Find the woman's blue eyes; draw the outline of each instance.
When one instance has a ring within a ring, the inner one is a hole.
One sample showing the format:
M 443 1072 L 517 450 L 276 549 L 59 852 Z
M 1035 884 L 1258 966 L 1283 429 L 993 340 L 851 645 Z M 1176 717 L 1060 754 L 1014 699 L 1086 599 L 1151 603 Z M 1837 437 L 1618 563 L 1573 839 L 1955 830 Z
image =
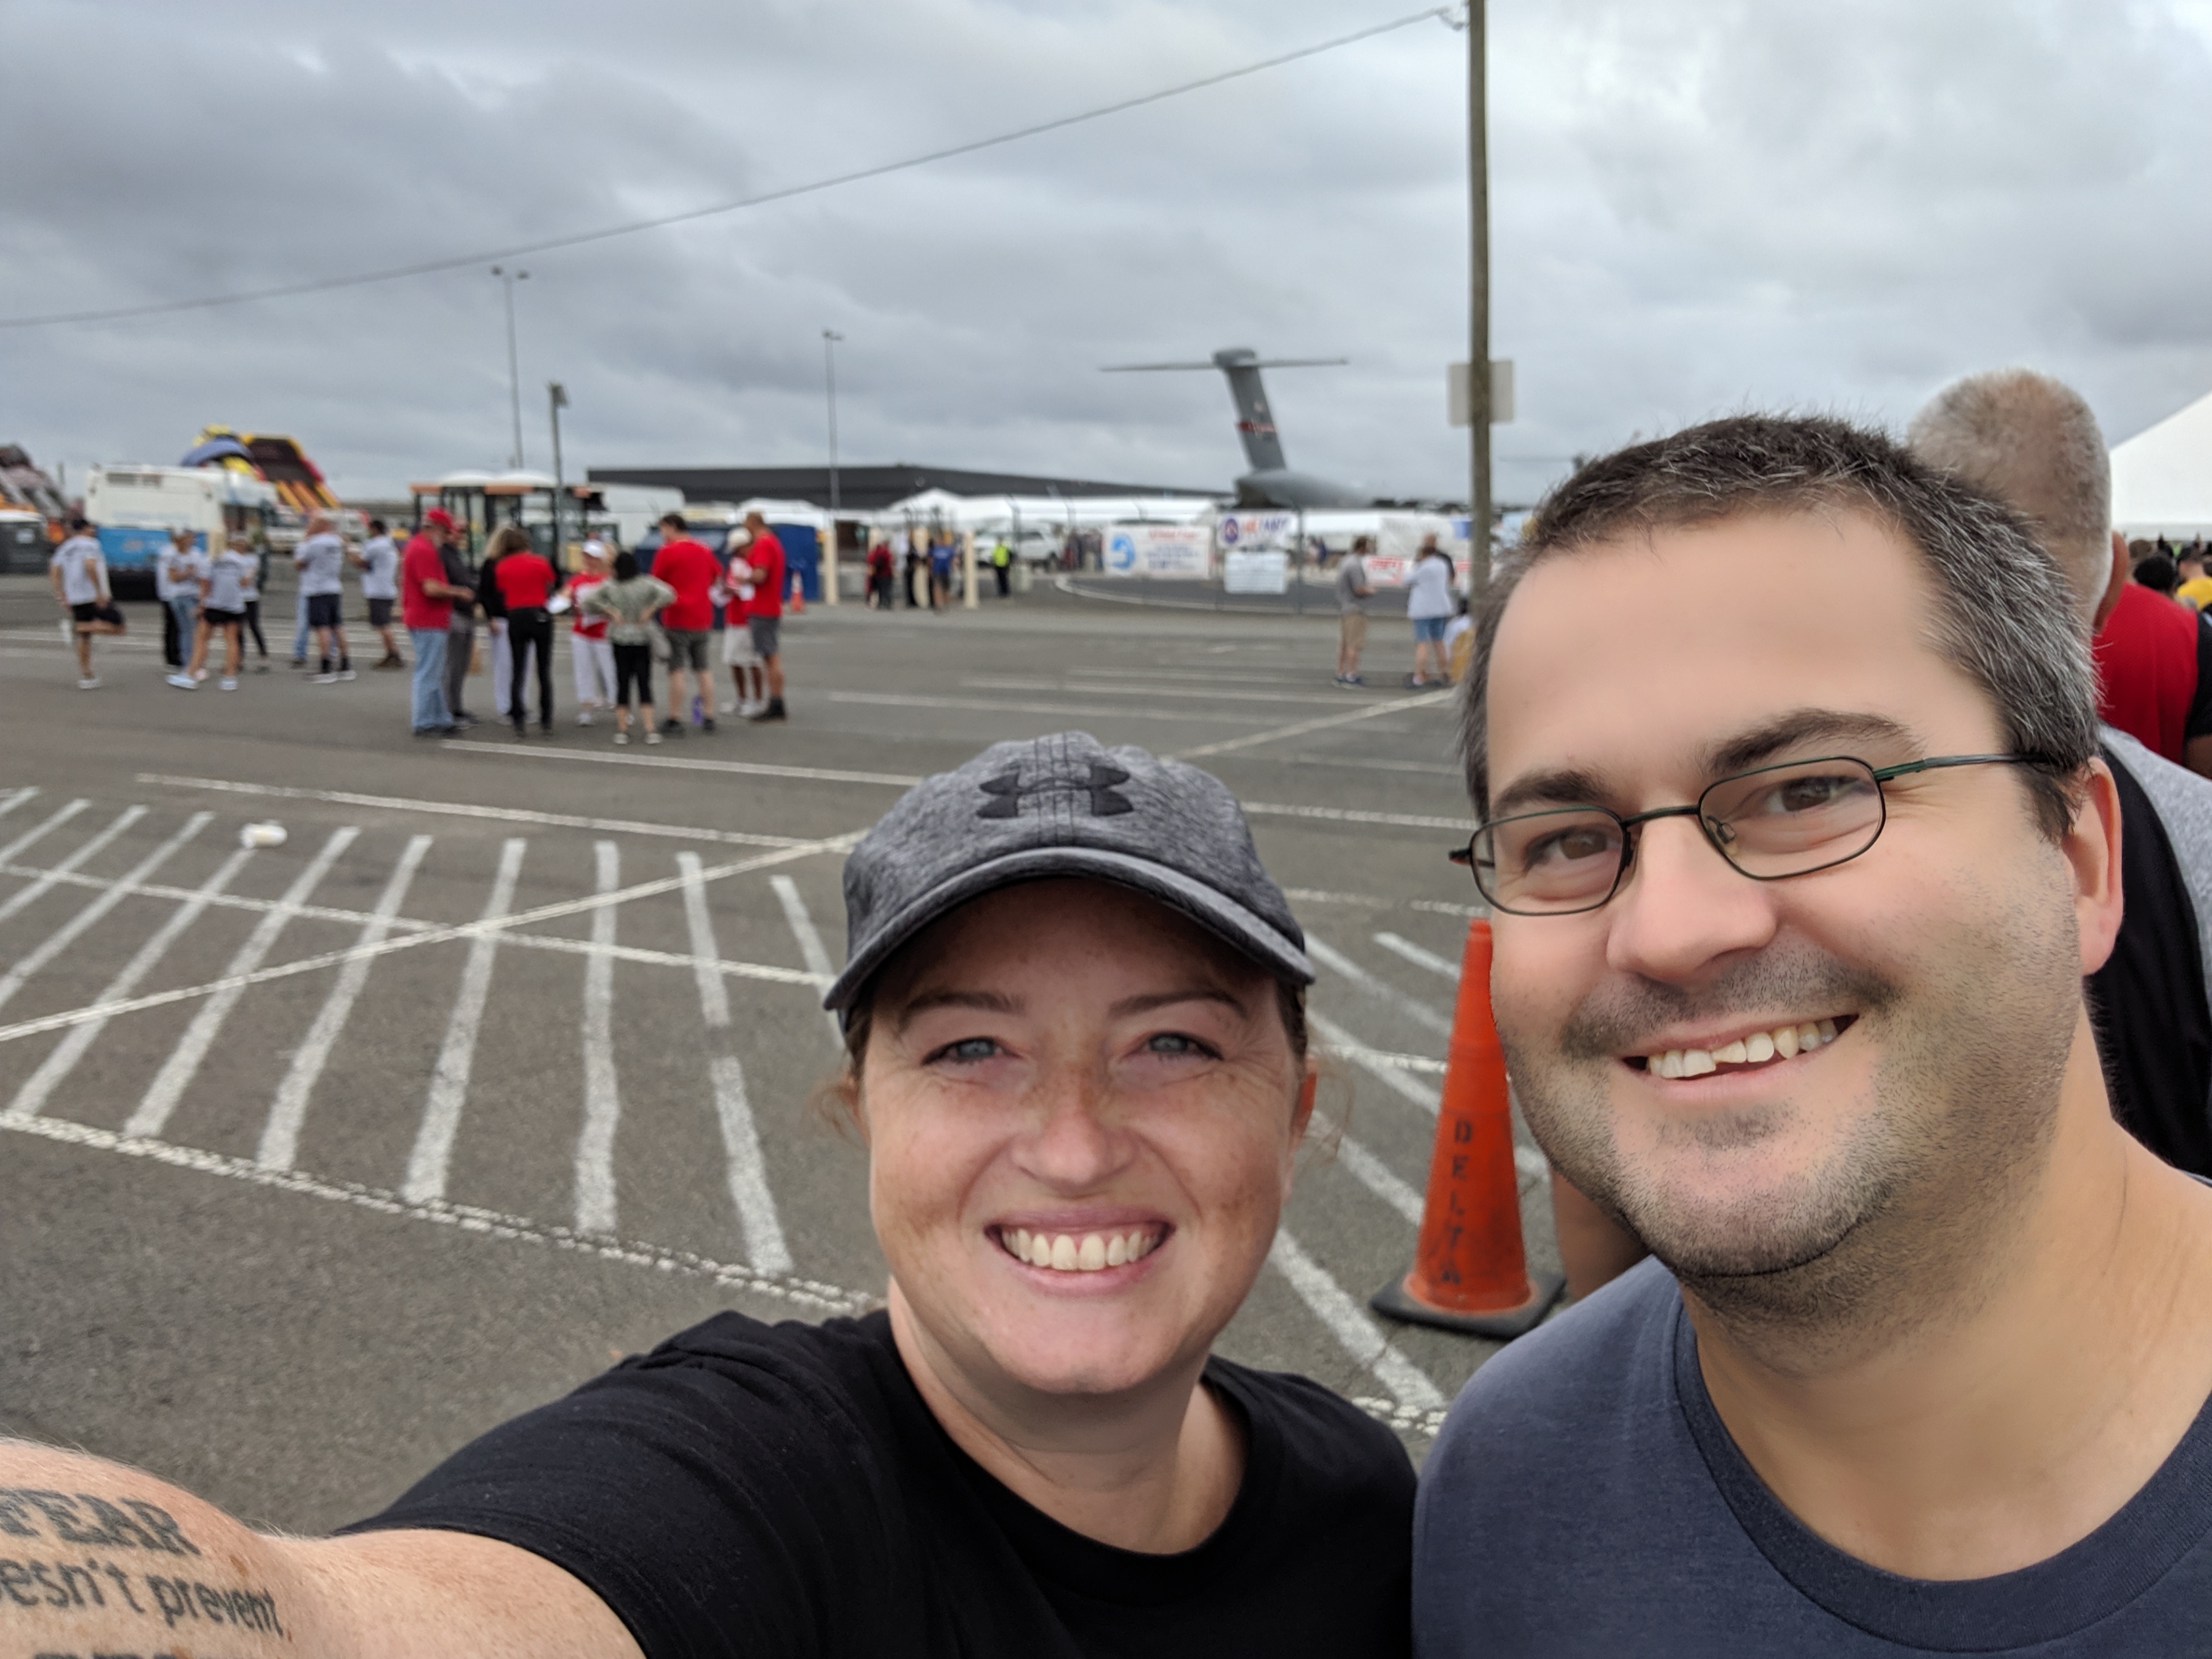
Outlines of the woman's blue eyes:
M 1162 1056 L 1218 1058 L 1218 1051 L 1187 1034 L 1170 1032 L 1157 1034 L 1145 1040 L 1144 1051 Z M 996 1039 L 980 1036 L 959 1040 L 945 1045 L 929 1057 L 933 1060 L 978 1062 L 997 1057 L 1005 1052 Z
M 1148 1038 L 1146 1045 L 1149 1051 L 1156 1054 L 1180 1055 L 1203 1055 L 1210 1052 L 1206 1048 L 1190 1036 L 1179 1033 L 1162 1033 Z
M 942 1058 L 965 1060 L 978 1060 L 991 1058 L 1000 1048 L 995 1040 L 985 1037 L 976 1037 L 959 1041 L 948 1045 L 939 1053 Z

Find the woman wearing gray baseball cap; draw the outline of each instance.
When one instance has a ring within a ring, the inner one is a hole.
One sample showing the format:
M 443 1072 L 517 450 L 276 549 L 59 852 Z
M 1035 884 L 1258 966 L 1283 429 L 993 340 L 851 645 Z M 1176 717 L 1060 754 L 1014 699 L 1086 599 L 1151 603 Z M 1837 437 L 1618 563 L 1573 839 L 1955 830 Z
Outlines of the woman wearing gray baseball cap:
M 848 965 L 825 998 L 843 1020 L 848 1061 L 832 1093 L 868 1145 L 872 1216 L 890 1273 L 884 1311 L 817 1326 L 720 1315 L 466 1446 L 380 1516 L 332 1541 L 271 1540 L 154 1481 L 42 1451 L 18 1470 L 0 1446 L 0 1482 L 106 1494 L 204 1555 L 191 1572 L 237 1572 L 261 1601 L 232 1607 L 234 1622 L 267 1618 L 302 1654 L 557 1659 L 1183 1656 L 1264 1653 L 1359 1659 L 1408 1654 L 1413 1472 L 1395 1437 L 1322 1387 L 1210 1357 L 1267 1256 L 1314 1097 L 1301 999 L 1312 977 L 1300 932 L 1225 787 L 1196 769 L 1073 733 L 995 747 L 908 793 L 848 862 Z M 76 1615 L 54 1630 L 80 1649 L 106 1635 Z

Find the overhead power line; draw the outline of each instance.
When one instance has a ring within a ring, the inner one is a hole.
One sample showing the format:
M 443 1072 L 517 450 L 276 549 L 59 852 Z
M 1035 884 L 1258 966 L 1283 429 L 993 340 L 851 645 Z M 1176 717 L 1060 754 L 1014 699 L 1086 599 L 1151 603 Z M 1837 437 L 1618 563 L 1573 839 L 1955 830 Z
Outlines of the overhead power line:
M 343 289 L 584 246 L 790 199 L 963 156 L 1101 118 L 1237 80 L 1399 30 L 1432 18 L 1452 19 L 1454 6 L 1435 6 L 1322 42 L 1193 81 L 1007 132 L 745 198 L 523 244 L 511 245 L 349 275 L 309 279 L 238 292 L 106 308 L 0 319 L 0 330 L 125 319 Z

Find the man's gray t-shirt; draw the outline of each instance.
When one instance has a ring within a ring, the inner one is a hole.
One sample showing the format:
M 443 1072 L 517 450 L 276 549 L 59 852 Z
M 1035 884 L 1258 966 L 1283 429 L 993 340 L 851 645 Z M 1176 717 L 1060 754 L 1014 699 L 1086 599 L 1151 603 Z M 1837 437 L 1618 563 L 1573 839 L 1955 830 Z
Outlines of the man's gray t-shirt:
M 1334 593 L 1340 611 L 1348 614 L 1364 614 L 1367 610 L 1371 587 L 1364 559 L 1356 554 L 1346 556 L 1340 563 L 1334 580 Z
M 307 598 L 343 593 L 342 574 L 345 545 L 337 535 L 324 532 L 304 538 L 296 547 L 294 556 L 301 572 L 298 592 Z
M 2039 1659 L 2110 1659 L 2212 1652 L 2212 1407 L 2208 1407 L 2142 1490 L 2097 1531 L 2045 1563 L 1992 1577 L 1951 1583 L 1907 1579 L 1868 1565 L 1818 1538 L 1775 1498 L 1737 1449 L 1706 1394 L 1675 1280 L 1651 1260 L 1486 1363 L 1462 1392 L 1422 1472 L 1415 1531 L 1414 1644 L 1420 1659 L 1638 1655 L 1639 1659 L 1704 1659 L 1717 1654 L 1818 1658 L 1926 1653 L 2030 1654 Z

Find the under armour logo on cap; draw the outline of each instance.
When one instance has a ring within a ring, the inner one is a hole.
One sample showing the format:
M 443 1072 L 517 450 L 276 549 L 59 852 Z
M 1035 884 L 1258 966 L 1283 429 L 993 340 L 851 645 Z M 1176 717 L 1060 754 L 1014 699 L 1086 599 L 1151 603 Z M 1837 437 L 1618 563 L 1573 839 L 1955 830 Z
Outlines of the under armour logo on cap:
M 1073 800 L 1087 795 L 1090 814 L 1101 817 L 1127 813 L 1135 810 L 1132 802 L 1115 787 L 1130 781 L 1130 772 L 1115 766 L 1094 761 L 1088 763 L 1085 777 L 1080 782 L 1066 776 L 1046 775 L 1024 787 L 1022 770 L 1018 768 L 983 781 L 979 787 L 988 799 L 975 814 L 981 819 L 1018 817 L 1022 799 L 1062 795 Z
M 1133 889 L 1189 917 L 1284 980 L 1303 985 L 1313 981 L 1301 931 L 1279 889 L 1261 864 L 1236 797 L 1212 774 L 1130 746 L 1107 749 L 1088 732 L 1071 732 L 994 745 L 956 769 L 926 779 L 901 799 L 853 851 L 843 872 L 848 934 L 848 963 L 825 996 L 825 1006 L 848 1012 L 870 978 L 902 945 L 949 910 L 1002 886 L 1056 877 L 1101 880 Z

